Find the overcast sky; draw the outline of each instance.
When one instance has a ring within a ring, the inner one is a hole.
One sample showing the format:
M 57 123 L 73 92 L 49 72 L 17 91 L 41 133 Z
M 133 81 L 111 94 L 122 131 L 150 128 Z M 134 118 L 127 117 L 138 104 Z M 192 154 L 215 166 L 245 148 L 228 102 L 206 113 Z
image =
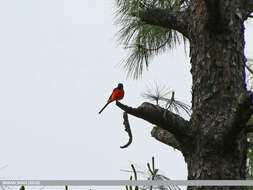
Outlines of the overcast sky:
M 114 0 L 94 0 L 90 2 L 83 0 L 0 0 L 0 7 L 0 116 L 1 131 L 0 136 L 1 151 L 0 166 L 8 166 L 0 170 L 1 179 L 128 179 L 129 175 L 119 169 L 130 169 L 130 163 L 138 164 L 139 169 L 146 170 L 146 164 L 155 155 L 156 167 L 162 170 L 164 175 L 172 179 L 187 179 L 187 170 L 182 154 L 172 148 L 160 143 L 150 136 L 152 125 L 144 121 L 133 117 L 129 117 L 133 135 L 133 143 L 126 149 L 118 148 L 129 140 L 124 130 L 121 110 L 113 103 L 108 106 L 100 116 L 98 112 L 105 104 L 114 87 L 120 82 L 124 83 L 125 91 L 125 96 L 122 102 L 131 106 L 138 106 L 145 100 L 139 95 L 145 91 L 146 84 L 156 82 L 164 84 L 176 91 L 176 98 L 190 105 L 191 99 L 191 79 L 189 58 L 183 47 L 178 48 L 154 59 L 148 72 L 145 71 L 142 78 L 138 80 L 126 79 L 125 73 L 120 64 L 121 60 L 127 56 L 127 52 L 118 45 L 114 34 L 120 29 L 114 23 L 115 4 Z M 253 57 L 253 22 L 247 22 L 246 29 L 246 55 Z

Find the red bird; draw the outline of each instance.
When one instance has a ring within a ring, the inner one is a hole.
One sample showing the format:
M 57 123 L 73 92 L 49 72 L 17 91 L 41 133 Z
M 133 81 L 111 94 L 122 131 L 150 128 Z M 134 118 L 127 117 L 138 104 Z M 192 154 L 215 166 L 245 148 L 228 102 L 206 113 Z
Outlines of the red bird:
M 100 115 L 101 113 L 107 106 L 109 104 L 114 101 L 117 101 L 123 99 L 124 95 L 124 93 L 123 84 L 121 83 L 119 83 L 117 87 L 117 88 L 114 89 L 106 104 L 99 112 Z

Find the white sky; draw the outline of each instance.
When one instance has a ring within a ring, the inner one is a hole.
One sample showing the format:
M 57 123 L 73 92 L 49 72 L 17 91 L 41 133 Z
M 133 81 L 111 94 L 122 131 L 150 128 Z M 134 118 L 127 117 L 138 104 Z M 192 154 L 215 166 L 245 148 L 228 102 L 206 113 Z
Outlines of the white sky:
M 175 90 L 177 98 L 187 103 L 191 102 L 191 80 L 189 58 L 182 47 L 154 59 L 148 72 L 144 72 L 143 77 L 139 80 L 126 79 L 126 75 L 119 64 L 128 53 L 117 45 L 115 35 L 119 28 L 114 23 L 115 4 L 114 0 L 93 0 L 92 3 L 84 0 L 1 0 L 0 5 L 0 90 L 0 125 L 2 130 L 0 135 L 1 153 L 0 166 L 9 165 L 0 171 L 1 179 L 128 179 L 129 174 L 120 171 L 120 169 L 129 169 L 131 163 L 136 163 L 142 170 L 146 170 L 146 164 L 155 155 L 157 168 L 161 169 L 166 176 L 173 179 L 187 179 L 186 165 L 181 153 L 155 140 L 150 134 L 152 127 L 149 123 L 142 120 L 130 117 L 133 136 L 133 143 L 126 149 L 118 148 L 129 140 L 124 130 L 121 110 L 113 104 L 109 105 L 100 116 L 98 112 L 105 103 L 113 88 L 120 82 L 124 83 L 125 91 L 125 96 L 122 102 L 131 106 L 138 106 L 144 101 L 140 94 L 145 91 L 146 84 L 154 82 L 160 82 Z M 253 57 L 253 24 L 248 22 L 246 29 L 246 55 Z

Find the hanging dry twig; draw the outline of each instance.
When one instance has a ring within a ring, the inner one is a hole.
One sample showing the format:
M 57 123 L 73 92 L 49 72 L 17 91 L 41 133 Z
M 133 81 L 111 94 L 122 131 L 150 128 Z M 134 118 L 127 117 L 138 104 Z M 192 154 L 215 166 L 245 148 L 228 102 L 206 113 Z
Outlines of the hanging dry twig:
M 125 112 L 124 111 L 123 116 L 124 122 L 123 123 L 125 127 L 125 131 L 127 132 L 129 136 L 129 140 L 127 144 L 123 146 L 120 146 L 120 148 L 125 148 L 129 146 L 132 142 L 132 135 L 129 122 L 128 118 L 128 114 Z

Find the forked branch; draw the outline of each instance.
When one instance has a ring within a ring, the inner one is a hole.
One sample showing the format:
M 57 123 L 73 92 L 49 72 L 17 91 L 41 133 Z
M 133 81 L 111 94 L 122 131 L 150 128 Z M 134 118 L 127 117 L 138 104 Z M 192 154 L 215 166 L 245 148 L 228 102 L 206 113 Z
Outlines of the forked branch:
M 133 108 L 123 104 L 117 101 L 116 105 L 129 114 L 145 120 L 168 131 L 173 134 L 178 141 L 179 141 L 186 138 L 191 137 L 191 129 L 189 126 L 189 122 L 185 120 L 181 117 L 171 112 L 167 111 L 165 115 L 164 114 L 166 110 L 157 105 L 155 105 L 146 102 L 137 108 Z

